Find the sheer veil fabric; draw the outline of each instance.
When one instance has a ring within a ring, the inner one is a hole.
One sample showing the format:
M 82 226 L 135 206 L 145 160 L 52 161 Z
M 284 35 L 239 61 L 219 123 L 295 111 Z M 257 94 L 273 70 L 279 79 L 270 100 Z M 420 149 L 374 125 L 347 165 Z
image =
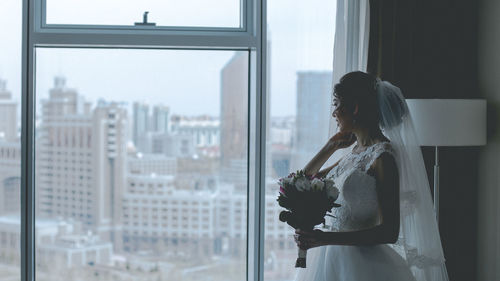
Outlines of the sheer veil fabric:
M 377 96 L 381 115 L 380 126 L 385 136 L 389 138 L 394 149 L 400 180 L 400 232 L 398 242 L 391 246 L 404 258 L 410 267 L 417 281 L 449 281 L 437 223 L 431 197 L 430 189 L 422 155 L 408 107 L 400 89 L 388 82 L 378 80 L 376 84 Z

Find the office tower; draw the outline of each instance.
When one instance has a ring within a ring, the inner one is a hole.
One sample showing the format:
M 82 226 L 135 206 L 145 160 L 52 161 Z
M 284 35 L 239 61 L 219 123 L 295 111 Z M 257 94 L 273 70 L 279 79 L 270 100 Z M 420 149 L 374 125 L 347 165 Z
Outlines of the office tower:
M 247 55 L 237 53 L 224 67 L 221 72 L 221 100 L 220 104 L 221 132 L 221 159 L 223 166 L 229 166 L 232 159 L 246 159 L 247 155 L 248 107 L 248 60 Z
M 99 221 L 97 216 L 100 212 L 97 202 L 97 197 L 100 192 L 93 182 L 95 170 L 92 164 L 93 157 L 92 130 L 90 107 L 74 89 L 66 88 L 64 77 L 55 77 L 54 86 L 49 92 L 49 98 L 41 100 L 41 123 L 37 129 L 36 150 L 36 184 L 37 216 L 41 218 L 52 218 L 59 217 L 74 218 L 83 222 L 88 227 L 95 227 Z
M 270 132 L 272 161 L 273 172 L 274 178 L 278 178 L 286 176 L 290 173 L 290 167 L 291 153 L 292 141 L 294 133 L 295 121 L 295 116 L 289 116 L 287 117 L 274 117 L 271 122 L 271 128 Z
M 330 110 L 332 99 L 332 72 L 297 72 L 297 98 L 296 129 L 293 144 L 291 170 L 302 169 L 327 141 L 329 132 L 329 125 L 331 117 Z
M 11 93 L 7 89 L 5 80 L 0 79 L 0 214 L 19 214 L 20 210 L 20 186 L 21 158 L 20 139 L 17 133 L 17 102 L 13 101 Z
M 20 215 L 20 187 L 21 159 L 21 151 L 20 142 L 10 142 L 0 139 L 0 215 L 9 214 Z
M 220 132 L 221 179 L 223 181 L 235 184 L 240 191 L 246 190 L 247 176 L 248 118 L 248 59 L 247 55 L 238 53 L 234 55 L 221 71 L 221 91 L 220 114 L 221 125 Z
M 221 100 L 220 107 L 221 111 L 220 116 L 220 144 L 221 166 L 221 180 L 236 184 L 238 188 L 246 188 L 247 164 L 248 133 L 249 128 L 248 115 L 248 101 L 249 97 L 248 76 L 248 56 L 245 54 L 235 54 L 231 59 L 224 67 L 221 72 Z M 265 121 L 262 128 L 265 128 L 266 144 L 270 146 L 270 128 L 269 124 L 270 116 L 270 75 L 270 64 L 268 63 L 266 74 L 267 72 L 266 108 Z M 266 154 L 265 170 L 268 177 L 272 175 L 272 164 L 271 153 Z M 268 42 L 268 50 L 270 50 L 271 42 Z M 268 62 L 271 54 L 269 51 L 268 56 Z
M 150 130 L 149 105 L 144 103 L 134 102 L 133 107 L 133 132 L 132 139 L 136 147 L 139 152 L 147 152 L 149 149 L 147 143 L 148 143 L 147 134 Z
M 169 132 L 170 120 L 169 122 L 170 115 L 170 111 L 169 107 L 160 105 L 155 105 L 157 106 L 153 106 L 153 110 L 151 118 L 152 118 L 152 126 L 151 130 L 154 132 L 161 133 L 167 133 Z
M 125 184 L 127 152 L 127 135 L 128 119 L 126 109 L 118 103 L 100 101 L 94 110 L 92 115 L 93 141 L 93 166 L 95 170 L 94 185 L 98 187 L 101 191 L 98 197 L 99 204 L 102 211 L 102 223 L 99 224 L 97 230 L 103 239 L 108 237 L 113 243 L 116 250 L 121 250 L 121 201 L 123 189 Z
M 11 93 L 7 89 L 5 80 L 0 79 L 0 139 L 4 139 L 8 141 L 14 141 L 18 139 L 17 134 L 17 103 L 12 100 Z
M 119 198 L 125 175 L 126 139 L 127 118 L 126 110 L 116 103 L 105 104 L 101 101 L 92 112 L 89 104 L 75 90 L 66 87 L 64 78 L 56 77 L 54 86 L 49 93 L 49 98 L 42 101 L 42 110 L 41 123 L 37 131 L 36 154 L 36 168 L 37 216 L 49 218 L 70 218 L 82 222 L 85 229 L 97 231 L 106 241 L 111 240 L 113 227 L 120 223 L 114 219 L 117 209 L 120 209 Z

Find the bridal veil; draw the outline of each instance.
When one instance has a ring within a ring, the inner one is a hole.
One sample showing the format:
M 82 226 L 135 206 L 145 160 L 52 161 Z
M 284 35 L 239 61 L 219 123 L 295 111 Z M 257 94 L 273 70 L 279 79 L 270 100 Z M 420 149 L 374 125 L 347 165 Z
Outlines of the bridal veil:
M 429 184 L 422 155 L 408 107 L 400 89 L 388 82 L 378 80 L 375 84 L 380 112 L 380 126 L 385 136 L 389 138 L 395 151 L 396 162 L 399 170 L 400 186 L 400 232 L 398 242 L 392 246 L 406 261 L 410 267 L 417 281 L 448 281 L 447 271 L 436 218 L 433 207 Z

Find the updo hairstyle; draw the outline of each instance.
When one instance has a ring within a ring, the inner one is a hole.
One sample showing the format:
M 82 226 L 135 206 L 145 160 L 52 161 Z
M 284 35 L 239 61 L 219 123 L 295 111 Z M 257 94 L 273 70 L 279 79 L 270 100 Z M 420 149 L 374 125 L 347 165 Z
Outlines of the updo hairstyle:
M 359 71 L 357 71 L 348 73 L 341 78 L 338 84 L 334 85 L 334 97 L 340 100 L 341 103 L 345 106 L 347 110 L 354 111 L 356 105 L 358 105 L 358 112 L 355 117 L 355 122 L 368 126 L 378 126 L 380 119 L 380 113 L 377 98 L 376 87 L 377 79 L 372 75 Z

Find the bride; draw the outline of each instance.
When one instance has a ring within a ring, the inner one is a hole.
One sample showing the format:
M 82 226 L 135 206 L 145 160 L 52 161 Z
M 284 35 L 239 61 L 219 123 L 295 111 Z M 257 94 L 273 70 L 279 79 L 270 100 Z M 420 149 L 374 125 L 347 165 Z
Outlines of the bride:
M 342 77 L 334 89 L 334 110 L 332 114 L 339 126 L 339 130 L 304 168 L 306 174 L 331 177 L 341 192 L 337 202 L 342 206 L 333 210 L 333 218 L 329 218 L 326 228 L 309 231 L 296 230 L 295 240 L 299 248 L 308 250 L 307 259 L 307 268 L 297 270 L 296 281 L 444 281 L 448 280 L 438 229 L 433 210 L 429 187 L 420 149 L 417 143 L 408 108 L 399 88 L 363 72 L 351 72 Z M 355 143 L 353 149 L 334 165 L 320 170 L 323 165 L 336 150 L 349 147 Z

